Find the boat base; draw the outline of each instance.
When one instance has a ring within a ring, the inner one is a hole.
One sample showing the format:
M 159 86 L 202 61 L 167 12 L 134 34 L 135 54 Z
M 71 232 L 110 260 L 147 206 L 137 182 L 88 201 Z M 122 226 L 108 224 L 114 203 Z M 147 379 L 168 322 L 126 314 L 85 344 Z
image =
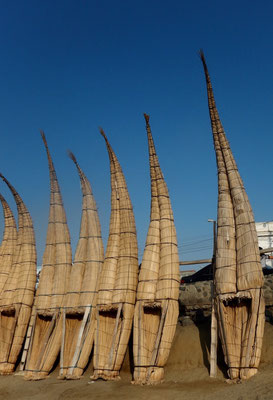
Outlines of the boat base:
M 119 373 L 119 371 L 100 370 L 99 370 L 94 370 L 94 374 L 89 378 L 94 381 L 95 380 L 102 379 L 106 381 L 117 381 L 121 379 Z
M 24 376 L 24 380 L 31 381 L 36 381 L 46 379 L 48 376 L 48 372 L 33 372 L 27 371 Z
M 159 367 L 153 366 L 155 367 L 147 367 L 149 368 L 143 367 L 135 367 L 134 375 L 134 379 L 131 383 L 135 385 L 155 385 L 163 383 L 164 379 L 164 369 L 163 367 Z
M 73 372 L 72 373 L 66 372 L 64 374 L 60 374 L 57 379 L 62 380 L 78 380 L 82 378 L 83 369 L 81 368 L 73 368 Z
M 0 375 L 9 375 L 13 374 L 14 370 L 14 364 L 12 363 L 1 363 L 0 366 Z
M 258 368 L 248 367 L 250 368 L 243 368 L 241 367 L 239 371 L 239 368 L 229 368 L 228 371 L 228 375 L 230 379 L 230 381 L 241 381 L 246 380 L 250 378 L 255 375 L 258 371 Z

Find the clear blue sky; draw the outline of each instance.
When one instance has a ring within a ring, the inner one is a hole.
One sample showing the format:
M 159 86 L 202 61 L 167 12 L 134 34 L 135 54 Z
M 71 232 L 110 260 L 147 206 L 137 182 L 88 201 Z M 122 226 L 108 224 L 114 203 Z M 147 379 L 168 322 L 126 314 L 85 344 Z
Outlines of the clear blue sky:
M 212 225 L 207 222 L 207 218 L 217 218 L 217 175 L 207 103 L 204 77 L 198 50 L 203 47 L 211 76 L 220 115 L 246 187 L 257 221 L 273 220 L 273 187 L 272 170 L 273 128 L 273 1 L 198 1 L 122 0 L 110 1 L 64 0 L 60 1 L 0 0 L 0 124 L 1 140 L 0 153 L 1 171 L 18 190 L 29 209 L 35 225 L 39 265 L 44 251 L 49 205 L 49 182 L 46 155 L 38 130 L 45 131 L 61 188 L 74 250 L 78 238 L 81 210 L 81 196 L 79 180 L 74 165 L 65 153 L 71 148 L 90 181 L 98 205 L 105 246 L 107 241 L 110 210 L 110 185 L 108 157 L 103 139 L 99 136 L 98 125 L 103 127 L 121 163 L 127 182 L 135 213 L 138 234 L 140 255 L 143 251 L 149 221 L 150 203 L 150 189 L 147 144 L 143 112 L 150 114 L 152 130 L 160 162 L 169 190 L 174 212 L 181 258 L 186 259 L 209 257 L 212 232 Z M 14 209 L 13 200 L 2 182 L 0 189 Z

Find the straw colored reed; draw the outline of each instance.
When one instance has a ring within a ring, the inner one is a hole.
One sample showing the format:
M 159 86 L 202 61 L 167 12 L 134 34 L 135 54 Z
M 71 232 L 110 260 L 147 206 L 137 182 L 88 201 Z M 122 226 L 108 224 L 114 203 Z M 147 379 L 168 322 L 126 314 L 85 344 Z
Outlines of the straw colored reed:
M 32 380 L 42 379 L 46 377 L 52 368 L 60 351 L 62 334 L 62 322 L 61 313 L 62 313 L 70 275 L 72 260 L 70 237 L 61 195 L 54 166 L 49 151 L 45 136 L 41 131 L 42 138 L 46 149 L 48 161 L 50 177 L 50 186 L 51 187 L 49 221 L 47 235 L 46 246 L 43 257 L 43 264 L 41 272 L 39 284 L 35 300 L 34 308 L 29 334 L 30 338 L 24 353 L 25 360 L 25 378 Z
M 71 379 L 80 377 L 89 359 L 91 351 L 93 346 L 96 323 L 96 306 L 98 286 L 98 280 L 104 258 L 104 252 L 99 219 L 96 205 L 89 182 L 79 165 L 74 155 L 70 151 L 69 156 L 75 164 L 80 178 L 82 191 L 82 213 L 80 235 L 71 272 L 70 284 L 67 294 L 65 312 L 65 321 L 63 333 L 63 344 L 61 352 L 61 366 L 60 377 L 65 377 Z
M 216 296 L 214 300 L 214 305 L 218 319 L 219 331 L 226 362 L 229 368 L 228 373 L 231 379 L 248 378 L 255 374 L 259 365 L 262 343 L 264 323 L 264 302 L 262 290 L 263 278 L 256 230 L 253 213 L 233 156 L 217 111 L 209 75 L 204 56 L 201 51 L 201 57 L 203 64 L 206 78 L 209 109 L 218 169 L 218 222 L 215 282 Z
M 109 231 L 109 235 L 105 258 L 101 274 L 99 288 L 97 304 L 97 327 L 95 337 L 95 343 L 93 363 L 94 365 L 94 374 L 91 379 L 102 378 L 106 380 L 110 380 L 119 379 L 119 373 L 124 357 L 127 348 L 132 325 L 138 276 L 138 254 L 135 222 L 132 207 L 127 188 L 126 182 L 119 163 L 102 129 L 101 133 L 105 139 L 110 161 L 111 183 L 111 215 Z
M 158 160 L 156 153 L 149 123 L 149 116 L 144 113 L 148 138 L 151 182 L 151 207 L 150 222 L 139 277 L 139 281 L 137 293 L 137 301 L 134 316 L 134 383 L 139 384 L 155 384 L 162 381 L 164 374 L 164 367 L 167 361 L 176 327 L 178 315 L 179 277 L 179 262 L 176 233 L 171 205 L 167 188 Z
M 12 212 L 8 204 L 2 195 L 0 193 L 0 200 L 2 205 L 4 217 L 4 230 L 3 239 L 0 248 L 0 296 L 7 280 L 9 276 L 13 262 L 14 256 L 17 240 L 17 231 L 16 222 Z
M 5 199 L 1 199 L 7 217 L 10 221 L 9 232 L 10 236 L 5 252 L 9 249 L 12 253 L 6 260 L 10 269 L 8 276 L 2 288 L 0 302 L 0 374 L 8 374 L 13 372 L 16 363 L 22 347 L 30 317 L 33 302 L 36 279 L 36 249 L 33 225 L 30 215 L 25 205 L 16 190 L 1 173 L 0 176 L 8 186 L 14 197 L 17 206 L 18 216 L 18 232 L 15 248 L 16 229 L 13 217 L 4 200 Z M 12 260 L 12 266 L 9 265 Z

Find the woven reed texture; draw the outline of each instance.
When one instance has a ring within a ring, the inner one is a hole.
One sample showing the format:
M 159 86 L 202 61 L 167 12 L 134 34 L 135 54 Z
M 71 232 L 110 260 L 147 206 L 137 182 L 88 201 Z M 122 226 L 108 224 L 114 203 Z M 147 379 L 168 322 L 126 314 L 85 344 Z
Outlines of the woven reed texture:
M 70 236 L 68 228 L 60 190 L 56 174 L 44 133 L 41 132 L 47 155 L 49 169 L 51 194 L 50 195 L 50 205 L 48 229 L 47 233 L 46 246 L 43 257 L 43 262 L 38 289 L 35 300 L 32 332 L 27 357 L 25 372 L 25 379 L 32 380 L 36 380 L 45 378 L 52 368 L 60 351 L 61 343 L 62 326 L 60 322 L 69 280 L 72 262 L 72 256 L 70 240 Z
M 201 57 L 203 64 L 207 86 L 208 101 L 218 170 L 218 222 L 215 282 L 216 294 L 215 303 L 219 324 L 219 335 L 221 340 L 230 379 L 248 378 L 255 374 L 260 360 L 264 322 L 264 301 L 262 289 L 263 279 L 257 236 L 253 213 L 233 156 L 217 111 L 209 75 L 204 56 L 201 51 Z
M 148 138 L 151 185 L 151 205 L 150 222 L 139 276 L 139 280 L 134 318 L 134 361 L 135 365 L 134 376 L 134 383 L 141 384 L 155 384 L 162 381 L 164 374 L 164 366 L 168 357 L 176 327 L 178 315 L 179 277 L 179 261 L 176 234 L 172 210 L 167 187 L 160 167 L 153 140 L 149 123 L 149 116 L 144 113 Z
M 105 257 L 101 273 L 99 286 L 98 299 L 97 301 L 98 305 L 109 305 L 111 308 L 112 302 L 113 294 L 115 287 L 117 268 L 119 255 L 120 241 L 120 223 L 119 200 L 119 196 L 117 188 L 116 173 L 112 159 L 111 153 L 109 153 L 110 163 L 111 189 L 111 212 L 109 228 L 109 233 Z
M 56 174 L 44 133 L 40 132 L 46 149 L 48 161 L 50 177 L 50 186 L 51 190 L 50 199 L 50 207 L 48 229 L 47 233 L 46 246 L 43 257 L 43 262 L 39 285 L 39 291 L 37 301 L 37 308 L 40 315 L 51 315 L 63 305 L 66 293 L 69 283 L 72 260 L 72 254 L 70 240 L 70 236 L 67 224 L 66 217 L 61 194 Z
M 36 263 L 37 263 L 34 231 L 31 217 L 23 201 L 15 189 L 1 173 L 0 176 L 8 186 L 14 197 L 17 206 L 18 216 L 18 232 L 15 250 L 12 244 L 14 255 L 12 258 L 12 265 L 7 279 L 2 290 L 0 302 L 0 349 L 0 374 L 8 374 L 13 372 L 16 363 L 22 347 L 30 317 L 33 302 L 36 279 Z M 15 228 L 13 220 L 12 225 L 13 235 Z
M 132 383 L 137 384 L 147 384 L 152 385 L 161 383 L 164 377 L 164 368 L 167 362 L 177 324 L 177 320 L 179 313 L 178 304 L 177 300 L 167 300 L 163 299 L 159 306 L 146 304 L 142 301 L 137 301 L 135 309 L 134 324 L 134 379 Z
M 97 305 L 97 327 L 95 337 L 94 360 L 94 374 L 92 379 L 96 379 L 100 377 L 106 380 L 115 379 L 119 379 L 119 373 L 127 347 L 131 330 L 133 317 L 138 277 L 138 255 L 135 223 L 133 211 L 124 176 L 117 158 L 110 145 L 102 129 L 101 131 L 106 143 L 110 162 L 111 182 L 111 215 L 108 241 L 105 259 L 102 270 L 100 281 Z
M 101 234 L 101 229 L 96 204 L 92 192 L 90 184 L 76 160 L 74 155 L 71 152 L 70 155 L 76 166 L 79 174 L 82 190 L 82 215 L 79 242 L 77 246 L 72 269 L 69 289 L 66 302 L 66 313 L 73 313 L 73 308 L 77 312 L 79 307 L 82 314 L 85 307 L 90 304 L 94 305 L 94 301 L 97 293 L 97 282 L 104 259 L 104 255 L 103 244 Z M 68 310 L 70 306 L 72 310 Z
M 238 292 L 237 297 L 227 298 L 228 295 L 220 295 L 215 298 L 219 324 L 219 332 L 225 358 L 225 361 L 228 366 L 228 374 L 231 379 L 248 379 L 256 373 L 259 365 L 261 355 L 264 327 L 264 315 L 265 309 L 263 293 L 261 289 L 251 289 L 248 291 Z
M 216 108 L 210 81 L 208 81 L 208 99 L 211 122 L 218 170 L 218 207 L 217 230 L 217 252 L 215 278 L 215 290 L 217 294 L 226 293 L 236 293 L 237 287 L 237 281 L 236 276 L 237 272 L 236 255 L 235 226 L 233 207 L 226 167 L 221 148 L 218 134 L 219 130 L 219 116 L 215 115 Z
M 80 235 L 71 272 L 70 284 L 67 295 L 66 304 L 66 313 L 65 328 L 63 332 L 64 340 L 63 354 L 61 358 L 63 360 L 63 364 L 61 372 L 62 376 L 71 379 L 80 377 L 89 359 L 93 345 L 96 320 L 96 306 L 98 287 L 98 281 L 104 258 L 104 252 L 99 219 L 96 205 L 89 182 L 79 165 L 74 155 L 70 151 L 69 155 L 75 164 L 80 178 L 82 191 L 82 213 Z
M 9 206 L 4 197 L 0 193 L 0 200 L 2 205 L 4 217 L 4 228 L 3 239 L 0 248 L 0 298 L 2 293 L 3 288 L 10 273 L 13 262 L 14 254 L 16 246 L 17 240 L 17 228 L 15 219 L 11 210 Z
M 233 216 L 235 225 L 236 245 L 236 282 L 237 290 L 242 290 L 250 288 L 258 288 L 263 286 L 263 276 L 261 268 L 258 241 L 253 213 L 233 156 L 217 111 L 210 80 L 204 57 L 202 57 L 206 77 L 210 116 L 214 139 L 216 148 L 216 152 L 221 153 L 223 162 L 218 168 L 223 169 L 223 163 L 226 171 L 226 178 L 228 182 L 228 186 L 233 208 Z M 226 212 L 232 221 L 230 204 L 224 204 L 221 208 L 222 212 Z M 225 191 L 225 186 L 219 187 L 219 194 Z M 227 217 L 226 225 L 231 226 Z M 221 222 L 226 222 L 220 220 L 220 226 L 222 226 Z M 218 204 L 218 215 L 219 213 L 219 202 Z M 223 292 L 228 292 L 225 288 Z

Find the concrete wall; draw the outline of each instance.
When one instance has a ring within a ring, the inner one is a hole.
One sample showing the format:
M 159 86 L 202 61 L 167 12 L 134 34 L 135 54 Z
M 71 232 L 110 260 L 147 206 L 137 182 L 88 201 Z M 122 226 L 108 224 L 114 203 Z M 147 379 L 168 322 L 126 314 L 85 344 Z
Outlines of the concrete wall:
M 182 284 L 180 287 L 179 306 L 180 304 L 180 314 L 184 315 L 191 314 L 191 312 L 200 309 L 207 310 L 211 310 L 211 302 L 212 300 L 211 295 L 212 281 L 205 281 L 199 282 L 186 284 Z M 264 290 L 265 302 L 267 307 L 273 307 L 273 274 L 264 277 Z

